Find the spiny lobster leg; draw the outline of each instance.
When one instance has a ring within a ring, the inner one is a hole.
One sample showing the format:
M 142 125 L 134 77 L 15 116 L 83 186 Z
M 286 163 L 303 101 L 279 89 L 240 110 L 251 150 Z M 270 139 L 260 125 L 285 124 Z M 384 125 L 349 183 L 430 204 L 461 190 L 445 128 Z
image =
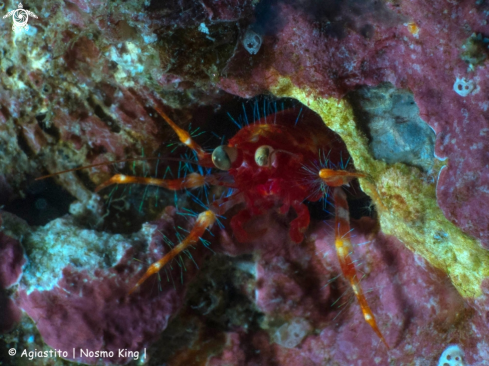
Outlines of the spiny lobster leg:
M 355 266 L 350 255 L 353 251 L 350 234 L 350 230 L 349 209 L 345 193 L 341 187 L 335 187 L 333 193 L 335 208 L 335 241 L 336 249 L 341 268 L 344 276 L 349 281 L 361 308 L 364 318 L 388 349 L 390 348 L 378 327 L 372 312 L 365 297 L 356 272 Z
M 188 132 L 177 126 L 168 116 L 162 109 L 155 104 L 153 107 L 157 112 L 170 126 L 175 132 L 178 136 L 181 142 L 187 146 L 195 152 L 199 160 L 199 165 L 206 167 L 214 167 L 214 164 L 212 162 L 212 154 L 205 152 L 202 147 L 193 140 Z
M 198 241 L 205 231 L 205 230 L 213 225 L 216 220 L 216 216 L 212 211 L 208 210 L 203 212 L 199 215 L 195 224 L 189 235 L 185 239 L 159 260 L 151 265 L 147 270 L 143 276 L 130 291 L 129 294 L 133 292 L 138 288 L 152 275 L 156 273 L 166 265 L 170 261 L 183 251 Z
M 110 179 L 96 187 L 95 192 L 98 192 L 104 188 L 114 184 L 135 184 L 152 185 L 162 187 L 171 190 L 189 189 L 201 187 L 207 184 L 217 185 L 229 187 L 233 187 L 232 183 L 221 181 L 214 175 L 208 175 L 204 176 L 197 173 L 188 173 L 185 177 L 177 179 L 168 179 L 148 178 L 118 174 L 114 175 Z

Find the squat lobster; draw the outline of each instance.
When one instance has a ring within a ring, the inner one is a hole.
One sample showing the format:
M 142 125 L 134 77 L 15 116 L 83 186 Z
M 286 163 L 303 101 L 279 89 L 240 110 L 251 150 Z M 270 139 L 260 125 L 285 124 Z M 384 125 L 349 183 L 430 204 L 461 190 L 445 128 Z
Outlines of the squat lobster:
M 351 255 L 353 248 L 351 243 L 349 209 L 343 186 L 348 186 L 353 179 L 367 177 L 365 173 L 344 170 L 341 156 L 344 146 L 337 136 L 331 131 L 311 125 L 306 129 L 302 126 L 297 126 L 298 114 L 294 109 L 286 109 L 242 127 L 229 141 L 227 145 L 218 146 L 211 154 L 207 152 L 193 140 L 188 132 L 177 126 L 157 104 L 155 100 L 153 107 L 175 132 L 181 142 L 194 151 L 201 167 L 217 168 L 221 173 L 203 175 L 195 172 L 178 179 L 147 178 L 117 174 L 96 188 L 95 192 L 114 184 L 138 184 L 158 186 L 171 190 L 191 189 L 213 184 L 233 189 L 233 194 L 214 201 L 207 210 L 199 214 L 196 222 L 187 237 L 159 260 L 151 265 L 129 293 L 133 293 L 152 275 L 159 272 L 165 265 L 187 248 L 197 243 L 206 230 L 216 222 L 218 216 L 224 215 L 231 207 L 244 203 L 244 208 L 232 217 L 230 225 L 236 239 L 240 242 L 245 242 L 250 238 L 243 226 L 253 217 L 274 209 L 285 215 L 292 207 L 298 216 L 290 222 L 289 235 L 294 242 L 300 243 L 310 222 L 310 213 L 304 201 L 316 202 L 327 194 L 327 188 L 331 188 L 335 210 L 335 245 L 342 273 L 349 282 L 360 305 L 364 318 L 388 349 L 389 347 L 378 326 L 361 287 Z M 322 151 L 329 151 L 326 162 L 316 163 Z M 305 119 L 310 112 L 304 112 L 301 117 Z
M 228 209 L 243 202 L 246 206 L 232 218 L 230 225 L 237 240 L 244 243 L 249 237 L 243 225 L 254 216 L 262 214 L 271 209 L 278 209 L 279 213 L 286 214 L 292 206 L 298 216 L 291 221 L 289 232 L 291 239 L 298 244 L 303 240 L 303 234 L 310 222 L 310 214 L 303 201 L 318 201 L 324 196 L 326 187 L 332 188 L 335 211 L 335 242 L 336 250 L 343 274 L 350 284 L 360 305 L 364 318 L 388 349 L 389 347 L 378 327 L 361 287 L 355 267 L 350 255 L 353 250 L 350 235 L 349 207 L 342 186 L 347 186 L 353 179 L 367 177 L 364 173 L 331 168 L 340 165 L 342 146 L 333 132 L 326 133 L 312 127 L 307 129 L 297 126 L 298 115 L 294 109 L 287 109 L 243 127 L 226 145 L 219 146 L 211 153 L 206 152 L 191 137 L 189 133 L 176 125 L 161 108 L 155 105 L 155 110 L 172 128 L 178 136 L 180 141 L 195 152 L 200 166 L 220 169 L 221 173 L 206 175 L 192 173 L 181 179 L 162 179 L 115 175 L 96 189 L 98 191 L 113 184 L 125 184 L 134 183 L 157 186 L 172 190 L 190 189 L 210 185 L 220 185 L 236 190 L 231 196 L 215 200 L 208 210 L 199 215 L 195 224 L 187 237 L 163 257 L 149 267 L 130 292 L 131 293 L 140 287 L 149 277 L 158 272 L 170 261 L 190 246 L 196 243 L 206 230 L 214 224 L 217 216 L 225 214 Z M 310 163 L 316 161 L 322 150 L 329 151 L 328 157 L 329 167 L 322 167 L 315 164 L 311 167 Z

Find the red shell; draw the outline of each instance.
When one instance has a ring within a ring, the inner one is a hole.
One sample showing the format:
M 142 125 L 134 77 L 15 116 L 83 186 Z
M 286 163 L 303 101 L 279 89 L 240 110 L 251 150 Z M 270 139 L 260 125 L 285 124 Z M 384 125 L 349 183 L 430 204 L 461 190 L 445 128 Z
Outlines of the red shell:
M 327 128 L 318 115 L 311 111 L 300 110 L 293 108 L 270 115 L 242 128 L 236 135 L 229 140 L 228 146 L 238 148 L 238 158 L 233 164 L 229 172 L 233 176 L 238 190 L 244 192 L 249 208 L 257 206 L 269 207 L 271 202 L 277 203 L 289 203 L 294 200 L 301 201 L 307 200 L 316 201 L 322 196 L 311 197 L 311 185 L 313 177 L 308 177 L 304 169 L 318 164 L 323 155 L 328 157 L 331 164 L 339 165 L 342 159 L 347 158 L 346 147 L 337 134 Z M 258 148 L 264 145 L 272 146 L 274 150 L 281 150 L 289 152 L 275 154 L 272 165 L 268 167 L 260 167 L 255 161 L 255 153 Z M 307 119 L 307 129 L 303 122 Z

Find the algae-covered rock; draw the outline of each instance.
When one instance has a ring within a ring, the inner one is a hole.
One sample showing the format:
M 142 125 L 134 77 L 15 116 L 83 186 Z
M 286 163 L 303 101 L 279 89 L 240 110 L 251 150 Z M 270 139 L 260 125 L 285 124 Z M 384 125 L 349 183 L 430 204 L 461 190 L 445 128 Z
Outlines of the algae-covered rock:
M 447 273 L 460 293 L 465 297 L 477 297 L 482 294 L 480 286 L 485 278 L 489 277 L 489 252 L 481 247 L 477 240 L 464 233 L 457 227 L 447 220 L 437 203 L 436 196 L 436 178 L 441 167 L 439 162 L 431 174 L 424 173 L 417 168 L 399 164 L 389 165 L 372 157 L 368 147 L 368 140 L 358 127 L 351 106 L 344 100 L 322 98 L 309 89 L 301 89 L 295 86 L 286 78 L 280 78 L 278 82 L 272 89 L 275 95 L 292 97 L 297 99 L 319 114 L 327 126 L 340 135 L 345 142 L 356 168 L 368 174 L 370 178 L 360 179 L 363 190 L 372 197 L 377 207 L 382 231 L 387 234 L 394 235 L 413 251 L 421 255 L 433 265 Z

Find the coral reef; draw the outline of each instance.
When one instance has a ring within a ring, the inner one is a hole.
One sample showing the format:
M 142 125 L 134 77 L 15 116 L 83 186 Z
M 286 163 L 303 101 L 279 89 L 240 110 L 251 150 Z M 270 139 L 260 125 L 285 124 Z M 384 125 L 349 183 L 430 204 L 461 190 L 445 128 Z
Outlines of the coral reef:
M 488 364 L 489 264 L 489 153 L 488 2 L 308 0 L 122 1 L 77 0 L 62 2 L 43 0 L 23 5 L 39 17 L 29 19 L 29 31 L 13 31 L 10 18 L 2 19 L 0 30 L 0 302 L 0 349 L 113 351 L 121 349 L 139 352 L 137 361 L 129 355 L 106 357 L 71 355 L 64 358 L 85 363 L 115 363 L 239 365 L 434 364 L 444 357 L 447 346 L 457 344 L 465 364 Z M 182 163 L 166 160 L 167 156 L 192 159 L 154 108 L 158 105 L 208 149 L 231 137 L 242 120 L 274 113 L 277 104 L 262 108 L 262 99 L 241 100 L 261 94 L 294 99 L 299 108 L 310 108 L 342 138 L 356 168 L 369 175 L 352 186 L 370 197 L 354 226 L 355 254 L 370 305 L 392 350 L 385 350 L 366 324 L 337 263 L 329 217 L 320 207 L 302 244 L 291 243 L 285 221 L 270 212 L 252 223 L 267 233 L 245 244 L 236 243 L 227 221 L 207 235 L 215 256 L 202 245 L 177 262 L 131 297 L 125 296 L 144 268 L 185 235 L 197 211 L 207 204 L 199 195 L 180 194 L 144 187 L 116 188 L 95 194 L 93 189 L 116 171 L 133 175 L 180 175 Z M 129 161 L 70 172 L 36 183 L 32 178 L 81 166 L 142 156 L 160 158 L 139 163 Z M 0 363 L 21 365 L 27 358 L 2 356 Z M 37 357 L 38 364 L 63 364 L 64 360 Z M 5 14 L 18 4 L 5 0 L 0 8 Z M 253 115 L 238 116 L 246 106 L 253 108 Z

